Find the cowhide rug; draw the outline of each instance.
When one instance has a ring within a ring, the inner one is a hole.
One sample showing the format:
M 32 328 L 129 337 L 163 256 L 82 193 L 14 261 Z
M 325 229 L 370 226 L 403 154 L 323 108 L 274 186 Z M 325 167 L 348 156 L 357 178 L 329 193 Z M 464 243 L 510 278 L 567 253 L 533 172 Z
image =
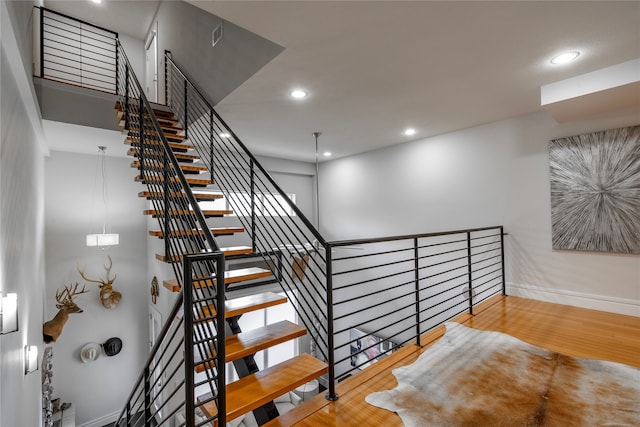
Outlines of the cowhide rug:
M 365 399 L 368 403 L 397 413 L 406 426 L 510 426 L 640 426 L 640 369 L 616 363 L 570 357 L 528 344 L 506 334 L 476 330 L 451 322 L 446 324 L 446 334 L 412 364 L 392 370 L 398 381 L 398 386 L 391 390 L 369 394 Z

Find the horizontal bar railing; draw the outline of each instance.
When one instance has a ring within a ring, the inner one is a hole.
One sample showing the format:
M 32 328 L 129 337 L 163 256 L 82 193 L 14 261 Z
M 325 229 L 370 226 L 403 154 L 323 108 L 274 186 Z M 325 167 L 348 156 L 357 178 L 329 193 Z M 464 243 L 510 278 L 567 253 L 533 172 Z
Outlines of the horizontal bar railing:
M 42 7 L 36 7 L 35 10 L 39 19 L 39 67 L 36 71 L 39 77 L 111 93 L 116 93 L 118 73 L 117 72 L 119 59 L 117 45 L 118 35 L 117 33 Z
M 467 230 L 334 242 L 327 243 L 333 252 L 331 277 L 332 287 L 334 343 L 336 378 L 341 380 L 368 366 L 408 343 L 420 345 L 421 335 L 455 316 L 467 312 L 472 313 L 474 306 L 492 296 L 504 292 L 503 227 L 488 227 Z

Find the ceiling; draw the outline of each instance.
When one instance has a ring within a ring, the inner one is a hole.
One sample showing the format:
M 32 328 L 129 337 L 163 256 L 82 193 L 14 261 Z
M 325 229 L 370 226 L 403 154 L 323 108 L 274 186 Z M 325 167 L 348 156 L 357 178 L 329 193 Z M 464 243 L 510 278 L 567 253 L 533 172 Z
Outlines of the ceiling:
M 284 51 L 219 103 L 216 108 L 242 141 L 257 154 L 307 161 L 315 160 L 313 132 L 320 131 L 320 151 L 330 150 L 336 158 L 540 111 L 540 87 L 640 57 L 640 1 L 534 2 L 384 1 L 188 1 L 194 5 L 283 46 Z M 105 1 L 98 15 L 92 3 L 49 0 L 46 4 L 71 15 L 143 39 L 158 6 L 158 1 Z M 570 65 L 554 66 L 549 63 L 551 56 L 566 50 L 580 50 L 581 56 Z M 302 100 L 293 100 L 287 95 L 295 87 L 305 88 L 310 95 Z M 401 134 L 406 127 L 413 127 L 418 132 L 410 138 Z

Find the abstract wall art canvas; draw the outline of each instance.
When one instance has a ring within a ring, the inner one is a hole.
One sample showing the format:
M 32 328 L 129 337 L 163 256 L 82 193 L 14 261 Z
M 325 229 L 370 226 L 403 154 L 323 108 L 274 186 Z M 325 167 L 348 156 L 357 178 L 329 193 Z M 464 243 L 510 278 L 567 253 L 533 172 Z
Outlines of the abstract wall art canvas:
M 553 249 L 626 253 L 640 253 L 640 126 L 633 126 L 556 139 L 550 141 L 550 166 L 552 237 Z

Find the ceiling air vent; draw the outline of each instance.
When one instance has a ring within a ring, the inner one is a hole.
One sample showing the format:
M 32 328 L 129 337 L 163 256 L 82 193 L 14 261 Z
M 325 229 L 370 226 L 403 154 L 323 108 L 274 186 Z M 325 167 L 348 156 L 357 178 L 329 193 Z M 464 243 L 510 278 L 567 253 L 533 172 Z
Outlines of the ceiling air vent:
M 212 47 L 213 47 L 222 39 L 223 35 L 223 22 L 221 21 L 212 32 Z

